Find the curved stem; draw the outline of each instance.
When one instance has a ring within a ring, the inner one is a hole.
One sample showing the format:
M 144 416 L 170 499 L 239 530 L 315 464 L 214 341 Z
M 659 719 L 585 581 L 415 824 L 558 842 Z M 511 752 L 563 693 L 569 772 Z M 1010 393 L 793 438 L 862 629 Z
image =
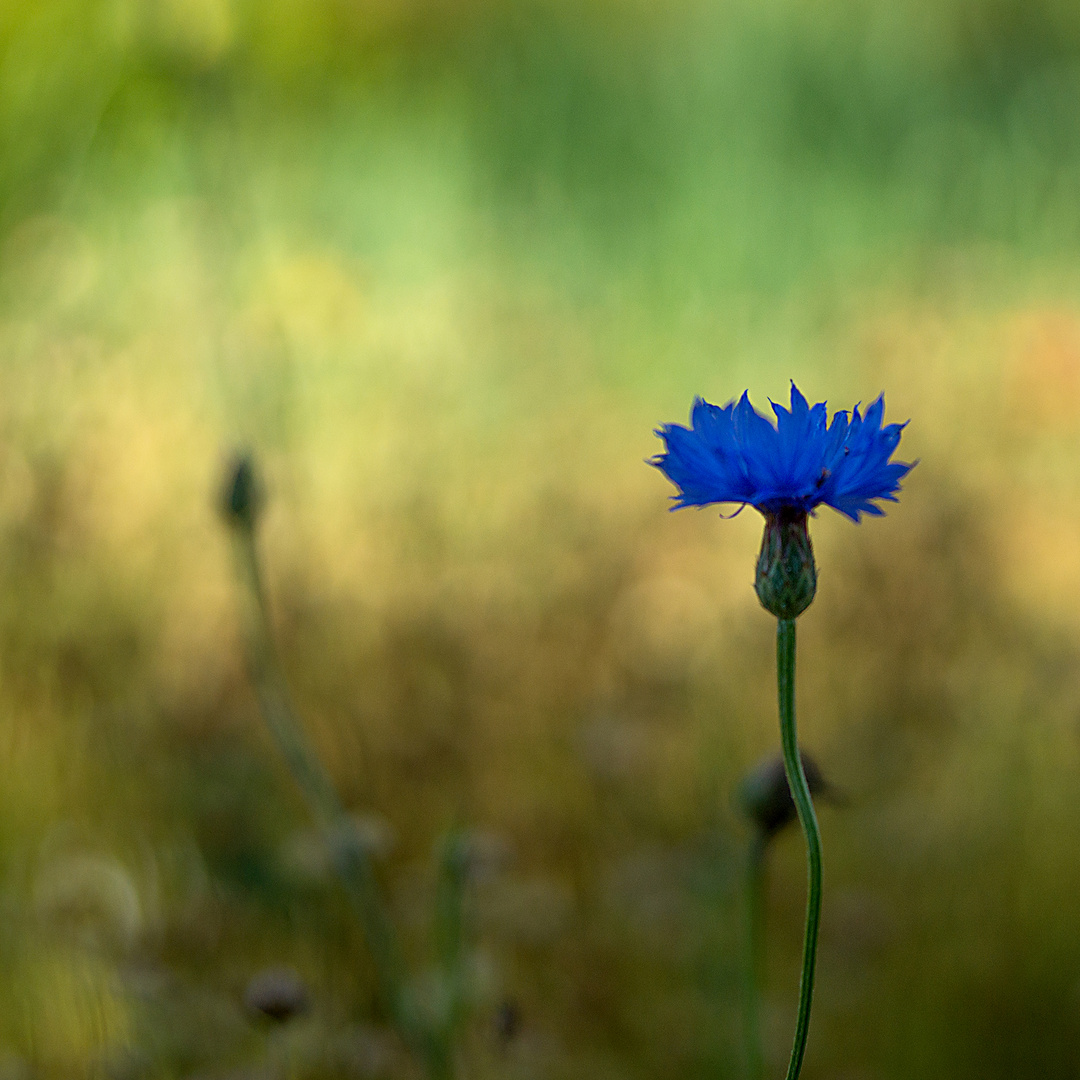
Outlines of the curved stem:
M 434 1053 L 429 1036 L 421 1029 L 406 998 L 404 966 L 393 927 L 378 888 L 370 856 L 354 833 L 330 776 L 308 740 L 292 704 L 271 637 L 269 614 L 253 529 L 249 526 L 234 530 L 240 567 L 254 603 L 249 626 L 250 664 L 258 702 L 271 735 L 288 766 L 312 814 L 330 845 L 333 865 L 360 920 L 373 961 L 380 997 L 404 1040 L 430 1060 Z M 446 1070 L 431 1068 L 432 1075 L 447 1075 Z
M 808 884 L 807 907 L 799 1001 L 795 1035 L 786 1080 L 797 1080 L 804 1057 L 809 1027 L 822 891 L 822 861 L 820 835 L 811 797 L 799 754 L 795 712 L 794 691 L 796 634 L 794 620 L 779 619 L 777 633 L 777 661 L 779 709 L 783 757 L 789 786 L 806 840 L 808 865 Z
M 765 854 L 767 843 L 763 830 L 757 829 L 754 834 L 747 853 L 744 909 L 745 927 L 744 988 L 743 995 L 743 1020 L 746 1063 L 748 1080 L 762 1080 L 764 1073 L 761 1046 L 758 974 L 762 944 L 762 918 Z

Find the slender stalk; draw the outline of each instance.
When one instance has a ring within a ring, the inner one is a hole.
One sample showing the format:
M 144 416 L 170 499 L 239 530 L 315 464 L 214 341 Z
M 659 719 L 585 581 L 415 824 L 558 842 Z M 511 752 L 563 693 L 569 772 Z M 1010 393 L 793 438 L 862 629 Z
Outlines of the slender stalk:
M 761 829 L 756 829 L 747 852 L 745 890 L 745 937 L 743 1017 L 745 1052 L 748 1080 L 762 1080 L 764 1069 L 761 1046 L 758 974 L 762 941 L 762 918 L 765 854 L 767 847 L 766 837 Z
M 820 834 L 810 793 L 798 749 L 794 694 L 796 634 L 794 619 L 779 619 L 777 633 L 777 660 L 779 708 L 782 748 L 786 775 L 806 841 L 808 865 L 808 883 L 807 908 L 798 1010 L 795 1034 L 786 1080 L 797 1080 L 804 1057 L 809 1028 L 822 891 L 822 860 Z
M 252 675 L 261 711 L 274 740 L 330 846 L 334 866 L 362 926 L 375 969 L 380 997 L 403 1038 L 428 1062 L 429 1072 L 438 1078 L 450 1075 L 442 1061 L 442 1048 L 436 1048 L 411 1009 L 405 990 L 404 967 L 391 923 L 377 885 L 369 854 L 350 823 L 330 777 L 307 739 L 290 700 L 270 634 L 268 609 L 252 526 L 240 525 L 233 530 L 240 568 L 254 602 L 249 629 Z
M 436 954 L 445 979 L 449 997 L 446 1019 L 447 1029 L 452 1032 L 458 1023 L 462 1003 L 465 932 L 465 898 L 469 856 L 464 834 L 455 827 L 442 841 L 435 898 L 435 938 Z

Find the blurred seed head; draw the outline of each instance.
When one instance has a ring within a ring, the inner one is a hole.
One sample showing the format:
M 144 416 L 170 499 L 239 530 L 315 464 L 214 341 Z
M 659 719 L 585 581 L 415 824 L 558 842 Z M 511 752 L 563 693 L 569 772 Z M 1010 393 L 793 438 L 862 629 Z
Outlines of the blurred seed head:
M 376 815 L 350 815 L 345 816 L 328 831 L 312 828 L 297 830 L 286 839 L 279 854 L 282 866 L 293 878 L 310 883 L 326 882 L 335 876 L 335 862 L 349 850 L 360 848 L 371 858 L 380 859 L 386 857 L 394 848 L 396 839 L 393 828 L 386 820 Z
M 783 758 L 779 753 L 761 761 L 741 781 L 737 795 L 737 804 L 743 815 L 755 825 L 765 840 L 769 840 L 786 826 L 797 819 L 797 811 L 788 785 Z M 811 794 L 830 797 L 833 793 L 815 760 L 800 749 L 800 757 Z
M 144 925 L 143 907 L 138 889 L 129 871 L 117 860 L 109 856 L 85 853 L 74 853 L 52 857 L 41 866 L 34 883 L 33 902 L 37 917 L 55 931 L 69 937 L 86 948 L 125 952 L 135 943 Z
M 478 829 L 470 829 L 456 833 L 442 841 L 442 857 L 453 862 L 463 880 L 472 883 L 486 883 L 496 878 L 506 870 L 513 858 L 513 851 L 509 842 L 497 833 Z
M 227 469 L 220 497 L 220 511 L 231 526 L 250 530 L 254 528 L 264 501 L 264 493 L 253 455 L 246 450 L 235 454 Z
M 373 814 L 349 814 L 342 817 L 326 834 L 327 849 L 334 861 L 350 851 L 360 849 L 373 858 L 383 858 L 389 855 L 397 842 L 393 826 L 383 818 Z
M 307 987 L 297 973 L 289 968 L 271 968 L 260 972 L 253 977 L 245 989 L 243 998 L 245 1006 L 251 1014 L 263 1017 L 274 1023 L 283 1023 L 308 1011 L 310 1001 Z

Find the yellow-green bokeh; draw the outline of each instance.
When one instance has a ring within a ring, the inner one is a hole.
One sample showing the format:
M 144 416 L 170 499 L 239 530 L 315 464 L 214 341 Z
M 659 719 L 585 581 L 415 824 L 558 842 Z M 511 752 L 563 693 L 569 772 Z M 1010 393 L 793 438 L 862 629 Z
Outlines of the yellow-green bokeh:
M 667 510 L 668 484 L 647 465 L 658 423 L 685 420 L 693 395 L 783 399 L 791 377 L 810 398 L 843 408 L 886 391 L 889 420 L 908 420 L 900 456 L 921 461 L 889 516 L 856 527 L 827 511 L 812 523 L 820 571 L 818 601 L 800 621 L 799 702 L 803 738 L 844 798 L 824 811 L 826 918 L 806 1079 L 1075 1077 L 1080 1059 L 1080 11 L 1052 0 L 653 2 L 641 0 L 39 0 L 0 10 L 0 983 L 0 1074 L 172 1077 L 274 1067 L 312 1076 L 414 1076 L 374 1006 L 368 959 L 289 778 L 262 729 L 245 669 L 238 589 L 214 499 L 231 451 L 249 447 L 264 468 L 269 501 L 261 539 L 279 644 L 298 707 L 348 806 L 394 842 L 378 870 L 423 982 L 433 846 L 450 825 L 474 824 L 514 854 L 476 893 L 475 1015 L 462 1051 L 466 1077 L 739 1077 L 740 864 L 747 834 L 730 801 L 741 774 L 777 747 L 771 623 L 751 589 L 761 519 Z M 794 1012 L 803 900 L 803 852 L 794 834 L 778 841 L 770 867 L 764 1049 L 773 1072 L 783 1067 Z M 292 964 L 313 986 L 314 1013 L 278 1039 L 242 1014 L 243 985 L 261 966 Z M 520 1018 L 510 1038 L 496 1022 L 510 1004 Z

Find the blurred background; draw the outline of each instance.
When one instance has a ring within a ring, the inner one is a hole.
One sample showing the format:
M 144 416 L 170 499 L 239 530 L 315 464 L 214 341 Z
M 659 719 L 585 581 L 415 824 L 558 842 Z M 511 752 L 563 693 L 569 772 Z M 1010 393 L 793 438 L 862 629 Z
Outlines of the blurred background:
M 921 462 L 889 516 L 855 526 L 826 510 L 814 524 L 820 594 L 800 623 L 801 737 L 844 800 L 821 809 L 826 859 L 824 926 L 806 1080 L 1074 1078 L 1080 1066 L 1080 8 L 1055 0 L 6 0 L 0 22 L 0 1077 L 418 1076 L 379 1012 L 368 956 L 296 789 L 263 728 L 245 665 L 241 591 L 215 500 L 233 447 L 256 453 L 268 488 L 262 546 L 275 633 L 297 706 L 349 809 L 360 817 L 420 986 L 429 969 L 434 847 L 451 826 L 474 827 L 491 857 L 469 893 L 472 1018 L 462 1050 L 462 1076 L 606 1080 L 741 1078 L 742 869 L 750 832 L 731 803 L 740 776 L 778 746 L 772 624 L 751 589 L 761 518 L 667 509 L 671 486 L 647 465 L 659 422 L 685 422 L 693 395 L 785 399 L 791 377 L 810 398 L 843 408 L 887 390 L 887 420 L 910 421 L 898 457 Z M 782 1074 L 793 1026 L 806 875 L 800 836 L 785 832 L 769 854 L 763 1020 L 769 1074 Z M 310 1008 L 272 1031 L 244 1005 L 253 975 L 283 965 L 302 978 Z

